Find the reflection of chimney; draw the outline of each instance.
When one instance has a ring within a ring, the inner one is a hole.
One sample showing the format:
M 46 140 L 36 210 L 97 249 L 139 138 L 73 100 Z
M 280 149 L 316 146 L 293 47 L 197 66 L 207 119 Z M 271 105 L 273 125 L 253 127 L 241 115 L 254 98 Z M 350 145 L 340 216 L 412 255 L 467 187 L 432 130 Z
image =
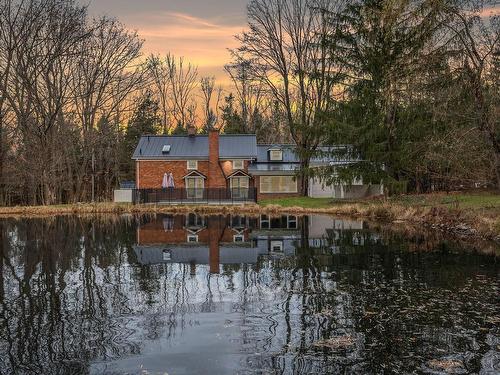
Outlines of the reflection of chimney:
M 209 261 L 210 273 L 219 273 L 220 257 L 220 250 L 219 241 L 221 234 L 220 221 L 220 217 L 216 216 L 211 216 L 208 220 L 209 242 Z
M 190 274 L 191 276 L 195 276 L 196 274 L 196 264 L 195 262 L 191 262 L 190 265 Z
M 187 132 L 189 137 L 194 137 L 196 134 L 196 130 L 195 126 L 191 125 L 188 125 L 187 128 Z

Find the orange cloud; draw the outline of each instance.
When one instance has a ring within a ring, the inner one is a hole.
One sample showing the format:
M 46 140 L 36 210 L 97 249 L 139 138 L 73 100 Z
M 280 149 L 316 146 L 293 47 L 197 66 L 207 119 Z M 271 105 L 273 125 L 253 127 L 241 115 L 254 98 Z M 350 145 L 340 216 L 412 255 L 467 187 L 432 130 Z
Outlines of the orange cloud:
M 491 16 L 500 15 L 500 6 L 493 6 L 483 9 L 479 15 L 482 17 L 487 17 Z
M 223 70 L 223 66 L 230 61 L 229 49 L 238 46 L 234 36 L 244 30 L 245 24 L 229 24 L 219 19 L 204 19 L 187 14 L 167 11 L 155 14 L 148 13 L 135 15 L 132 22 L 127 22 L 130 26 L 138 30 L 139 35 L 145 40 L 144 49 L 146 54 L 165 54 L 169 52 L 177 56 L 184 56 L 187 61 L 199 66 L 200 74 L 207 75 L 215 75 L 219 83 L 227 83 L 227 78 Z M 242 17 L 234 17 L 237 19 Z

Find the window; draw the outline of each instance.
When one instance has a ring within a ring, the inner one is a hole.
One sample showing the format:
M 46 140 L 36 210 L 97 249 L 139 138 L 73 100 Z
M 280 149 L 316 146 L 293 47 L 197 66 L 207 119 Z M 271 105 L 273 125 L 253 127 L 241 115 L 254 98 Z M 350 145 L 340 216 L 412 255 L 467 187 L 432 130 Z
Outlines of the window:
M 260 220 L 260 225 L 261 229 L 269 229 L 270 227 L 270 221 L 268 216 L 266 215 L 261 215 Z
M 231 188 L 232 198 L 239 198 L 244 199 L 248 198 L 248 193 L 249 181 L 248 177 L 232 177 L 230 180 L 230 184 Z
M 297 217 L 295 216 L 288 216 L 287 219 L 287 228 L 290 229 L 297 229 Z
M 162 154 L 169 154 L 171 149 L 171 145 L 164 145 L 162 149 Z
M 232 177 L 230 180 L 231 188 L 236 189 L 240 188 L 244 188 L 247 189 L 249 185 L 249 181 L 248 177 Z
M 295 181 L 293 176 L 260 176 L 260 193 L 297 193 L 297 181 Z
M 233 160 L 232 162 L 232 166 L 233 170 L 244 169 L 244 161 L 242 160 Z
M 203 197 L 204 185 L 204 179 L 200 177 L 188 177 L 185 179 L 186 187 L 186 192 L 187 198 L 201 198 Z
M 283 252 L 283 241 L 277 240 L 272 240 L 274 241 L 270 241 L 270 251 L 273 252 L 279 252 L 279 253 Z
M 231 216 L 231 227 L 234 228 L 244 228 L 246 225 L 246 218 L 243 216 L 235 215 L 237 216 Z
M 233 237 L 233 241 L 236 242 L 244 242 L 244 235 L 240 235 L 241 234 L 237 235 L 234 235 Z
M 170 261 L 171 259 L 171 251 L 167 249 L 164 249 L 162 252 L 162 257 L 163 261 Z
M 189 227 L 203 227 L 204 225 L 204 219 L 203 217 L 193 213 L 189 213 L 186 218 L 186 226 Z
M 282 150 L 270 150 L 269 153 L 269 157 L 271 161 L 282 161 Z
M 187 242 L 191 243 L 198 242 L 198 235 L 188 235 L 187 238 Z
M 198 161 L 196 160 L 188 160 L 187 163 L 187 169 L 190 170 L 197 170 L 198 168 Z

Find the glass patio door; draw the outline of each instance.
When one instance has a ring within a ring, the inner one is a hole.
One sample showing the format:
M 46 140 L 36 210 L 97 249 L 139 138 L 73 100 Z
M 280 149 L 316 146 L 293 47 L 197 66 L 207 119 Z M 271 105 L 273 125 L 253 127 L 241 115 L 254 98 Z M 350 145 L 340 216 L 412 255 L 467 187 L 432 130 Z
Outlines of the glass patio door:
M 186 195 L 188 199 L 199 199 L 203 198 L 204 183 L 204 179 L 200 177 L 188 177 L 190 178 L 186 178 Z
M 248 198 L 249 181 L 249 177 L 232 177 L 230 183 L 231 181 L 231 185 L 232 197 L 235 198 L 239 199 Z

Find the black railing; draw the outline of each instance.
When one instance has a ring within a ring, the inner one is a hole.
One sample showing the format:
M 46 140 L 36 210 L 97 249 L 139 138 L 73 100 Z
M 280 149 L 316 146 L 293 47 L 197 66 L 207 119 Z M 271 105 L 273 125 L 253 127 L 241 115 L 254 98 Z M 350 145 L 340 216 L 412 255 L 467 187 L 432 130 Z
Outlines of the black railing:
M 185 203 L 189 204 L 216 203 L 222 204 L 252 202 L 256 202 L 257 198 L 256 188 L 208 188 L 204 189 L 176 188 L 165 188 L 163 189 L 135 189 L 133 192 L 133 199 L 136 204 L 156 203 L 167 204 L 181 204 Z

